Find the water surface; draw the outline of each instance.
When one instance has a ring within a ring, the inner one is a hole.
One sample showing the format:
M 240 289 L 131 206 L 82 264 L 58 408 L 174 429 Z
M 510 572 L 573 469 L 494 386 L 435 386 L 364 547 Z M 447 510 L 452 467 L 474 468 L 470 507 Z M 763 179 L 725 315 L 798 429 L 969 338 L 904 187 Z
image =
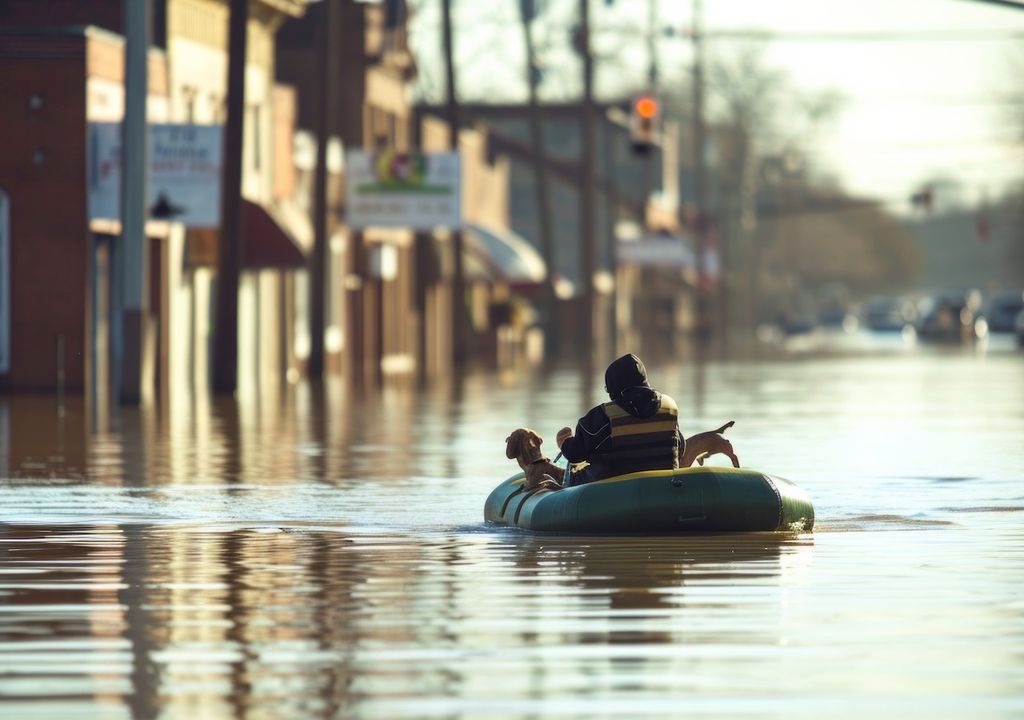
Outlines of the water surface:
M 177 397 L 171 405 L 99 417 L 72 401 L 59 416 L 50 398 L 0 398 L 0 712 L 5 717 L 161 718 L 746 717 L 1024 717 L 1024 354 L 921 350 L 752 362 L 651 364 L 652 381 L 678 400 L 685 433 L 737 420 L 729 432 L 743 463 L 803 485 L 816 503 L 814 534 L 738 534 L 667 537 L 565 536 L 484 527 L 481 508 L 488 491 L 516 468 L 504 456 L 504 437 L 517 425 L 533 426 L 553 443 L 554 432 L 600 399 L 601 378 L 569 370 L 471 373 L 461 384 L 347 393 L 342 386 L 272 388 L 228 402 Z

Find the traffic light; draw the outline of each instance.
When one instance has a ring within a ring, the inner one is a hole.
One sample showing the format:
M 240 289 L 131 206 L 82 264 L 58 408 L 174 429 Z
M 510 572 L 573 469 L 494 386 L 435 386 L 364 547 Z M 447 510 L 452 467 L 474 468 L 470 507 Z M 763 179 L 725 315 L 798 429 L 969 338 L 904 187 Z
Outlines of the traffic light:
M 658 100 L 650 95 L 643 95 L 634 99 L 631 105 L 630 130 L 631 141 L 634 151 L 640 154 L 645 154 L 657 141 L 658 123 L 660 116 L 660 108 Z

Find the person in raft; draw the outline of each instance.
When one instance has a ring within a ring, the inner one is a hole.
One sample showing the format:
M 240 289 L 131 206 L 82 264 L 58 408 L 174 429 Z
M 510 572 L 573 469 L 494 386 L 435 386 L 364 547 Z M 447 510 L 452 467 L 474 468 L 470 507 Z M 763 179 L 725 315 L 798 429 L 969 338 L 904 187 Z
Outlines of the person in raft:
M 739 466 L 730 443 L 721 434 L 732 422 L 715 431 L 700 433 L 687 439 L 679 432 L 677 404 L 671 397 L 650 387 L 644 365 L 636 355 L 628 354 L 613 361 L 605 371 L 605 388 L 612 400 L 595 407 L 579 420 L 574 434 L 571 428 L 565 427 L 558 431 L 555 442 L 570 463 L 588 462 L 588 466 L 568 477 L 567 485 L 578 485 L 609 477 L 647 470 L 672 469 L 689 466 L 700 456 L 721 452 L 729 456 L 735 467 Z

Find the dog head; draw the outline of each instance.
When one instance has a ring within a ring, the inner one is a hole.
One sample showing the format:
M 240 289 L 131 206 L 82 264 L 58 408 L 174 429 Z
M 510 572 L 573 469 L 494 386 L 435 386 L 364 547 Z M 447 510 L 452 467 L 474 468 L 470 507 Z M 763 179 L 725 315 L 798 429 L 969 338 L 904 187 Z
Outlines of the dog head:
M 540 449 L 543 439 L 534 430 L 527 428 L 519 428 L 506 438 L 506 457 L 523 461 L 531 461 L 540 457 Z

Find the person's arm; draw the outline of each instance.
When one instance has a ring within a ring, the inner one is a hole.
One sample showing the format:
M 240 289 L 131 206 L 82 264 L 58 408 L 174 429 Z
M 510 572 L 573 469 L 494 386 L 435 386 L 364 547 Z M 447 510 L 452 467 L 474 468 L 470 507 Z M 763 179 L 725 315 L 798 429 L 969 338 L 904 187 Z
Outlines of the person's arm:
M 556 441 L 561 451 L 570 463 L 578 463 L 589 459 L 594 451 L 607 441 L 610 436 L 610 423 L 604 411 L 603 406 L 597 406 L 580 419 L 577 425 L 575 435 L 569 427 L 562 428 L 556 435 Z

